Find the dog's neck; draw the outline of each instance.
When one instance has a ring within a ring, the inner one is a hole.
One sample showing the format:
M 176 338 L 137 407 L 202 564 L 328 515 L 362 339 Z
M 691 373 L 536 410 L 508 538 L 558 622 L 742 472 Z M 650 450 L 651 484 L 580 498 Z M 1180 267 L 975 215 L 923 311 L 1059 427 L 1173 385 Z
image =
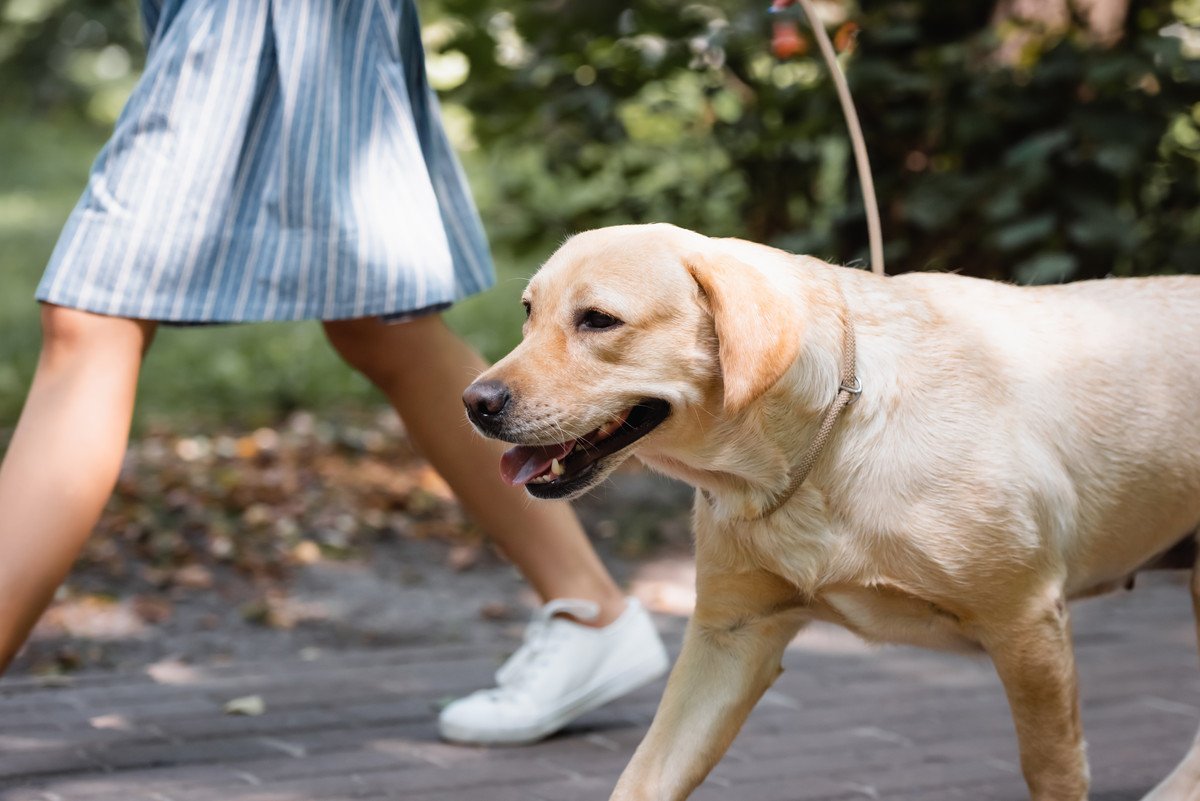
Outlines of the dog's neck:
M 800 354 L 788 371 L 752 408 L 734 416 L 724 413 L 719 392 L 712 393 L 704 409 L 696 415 L 692 434 L 670 450 L 639 455 L 648 466 L 691 484 L 700 490 L 717 519 L 757 520 L 771 514 L 794 491 L 793 478 L 819 430 L 828 409 L 838 394 L 848 311 L 835 268 L 819 267 L 804 269 L 800 277 L 804 285 L 793 294 L 805 323 L 805 337 Z M 814 485 L 821 480 L 826 454 L 820 453 L 805 483 Z

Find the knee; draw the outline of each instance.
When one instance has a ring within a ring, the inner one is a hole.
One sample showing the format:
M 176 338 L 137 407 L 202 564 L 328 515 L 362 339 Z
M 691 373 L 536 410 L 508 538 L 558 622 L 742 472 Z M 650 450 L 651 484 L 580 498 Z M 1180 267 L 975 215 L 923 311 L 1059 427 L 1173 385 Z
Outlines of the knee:
M 324 328 L 327 339 L 340 358 L 375 384 L 386 385 L 403 373 L 411 355 L 411 349 L 405 341 L 401 329 L 408 324 L 388 325 L 375 318 L 326 322 Z
M 137 349 L 143 353 L 148 348 L 155 329 L 155 323 L 93 314 L 50 304 L 43 304 L 41 308 L 41 322 L 42 338 L 41 361 L 43 366 L 53 367 L 91 356 L 114 347 Z
M 85 347 L 92 339 L 91 322 L 86 314 L 71 309 L 45 304 L 41 308 L 41 326 L 43 341 L 43 350 L 58 352 L 72 352 Z

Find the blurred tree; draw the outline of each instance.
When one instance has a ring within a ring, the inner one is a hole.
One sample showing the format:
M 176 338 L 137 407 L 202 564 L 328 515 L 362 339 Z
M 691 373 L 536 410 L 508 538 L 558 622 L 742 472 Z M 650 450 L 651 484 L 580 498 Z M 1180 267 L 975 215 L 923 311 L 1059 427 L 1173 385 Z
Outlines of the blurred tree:
M 854 9 L 825 4 L 862 117 L 880 190 L 890 271 L 952 267 L 972 274 L 1039 282 L 1103 275 L 1200 270 L 1200 61 L 1196 39 L 1200 2 L 1136 2 L 1118 31 L 1093 29 L 1093 15 L 1066 15 L 1056 26 L 1035 25 L 978 0 L 949 4 L 926 0 L 879 0 Z M 797 56 L 783 61 L 770 54 L 766 4 L 726 0 L 630 0 L 618 6 L 557 0 L 513 4 L 490 0 L 443 0 L 430 27 L 431 64 L 452 57 L 458 65 L 441 83 L 451 100 L 471 110 L 474 137 L 489 156 L 493 231 L 502 240 L 523 241 L 613 222 L 666 220 L 711 233 L 744 236 L 844 261 L 865 259 L 865 228 L 839 109 L 814 47 L 802 43 Z M 1004 45 L 1015 38 L 1021 46 L 1004 58 Z
M 0 109 L 7 112 L 74 113 L 102 125 L 111 124 L 129 92 L 142 63 L 141 33 L 134 0 L 0 0 Z

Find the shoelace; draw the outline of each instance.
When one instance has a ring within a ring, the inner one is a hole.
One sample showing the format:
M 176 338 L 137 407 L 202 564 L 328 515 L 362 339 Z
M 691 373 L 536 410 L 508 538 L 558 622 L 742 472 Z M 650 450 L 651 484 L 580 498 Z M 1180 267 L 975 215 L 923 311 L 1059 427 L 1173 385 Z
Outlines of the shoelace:
M 599 605 L 593 602 L 579 599 L 554 599 L 535 612 L 525 631 L 523 644 L 496 673 L 498 687 L 490 692 L 493 697 L 525 688 L 535 679 L 538 672 L 535 668 L 546 664 L 545 656 L 552 652 L 557 644 L 556 629 L 552 624 L 556 615 L 565 613 L 584 621 L 594 620 L 599 614 Z

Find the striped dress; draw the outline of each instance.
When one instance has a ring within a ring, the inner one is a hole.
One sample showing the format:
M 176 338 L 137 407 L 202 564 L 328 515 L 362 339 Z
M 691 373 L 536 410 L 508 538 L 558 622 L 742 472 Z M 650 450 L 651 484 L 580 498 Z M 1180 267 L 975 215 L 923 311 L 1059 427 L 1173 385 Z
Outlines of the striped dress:
M 493 272 L 483 230 L 459 165 L 444 133 L 436 100 L 426 80 L 419 24 L 413 0 L 142 0 L 141 9 L 148 40 L 147 67 L 91 172 L 87 189 L 68 220 L 36 295 L 41 301 L 108 315 L 182 323 L 406 316 L 446 306 L 493 283 Z

